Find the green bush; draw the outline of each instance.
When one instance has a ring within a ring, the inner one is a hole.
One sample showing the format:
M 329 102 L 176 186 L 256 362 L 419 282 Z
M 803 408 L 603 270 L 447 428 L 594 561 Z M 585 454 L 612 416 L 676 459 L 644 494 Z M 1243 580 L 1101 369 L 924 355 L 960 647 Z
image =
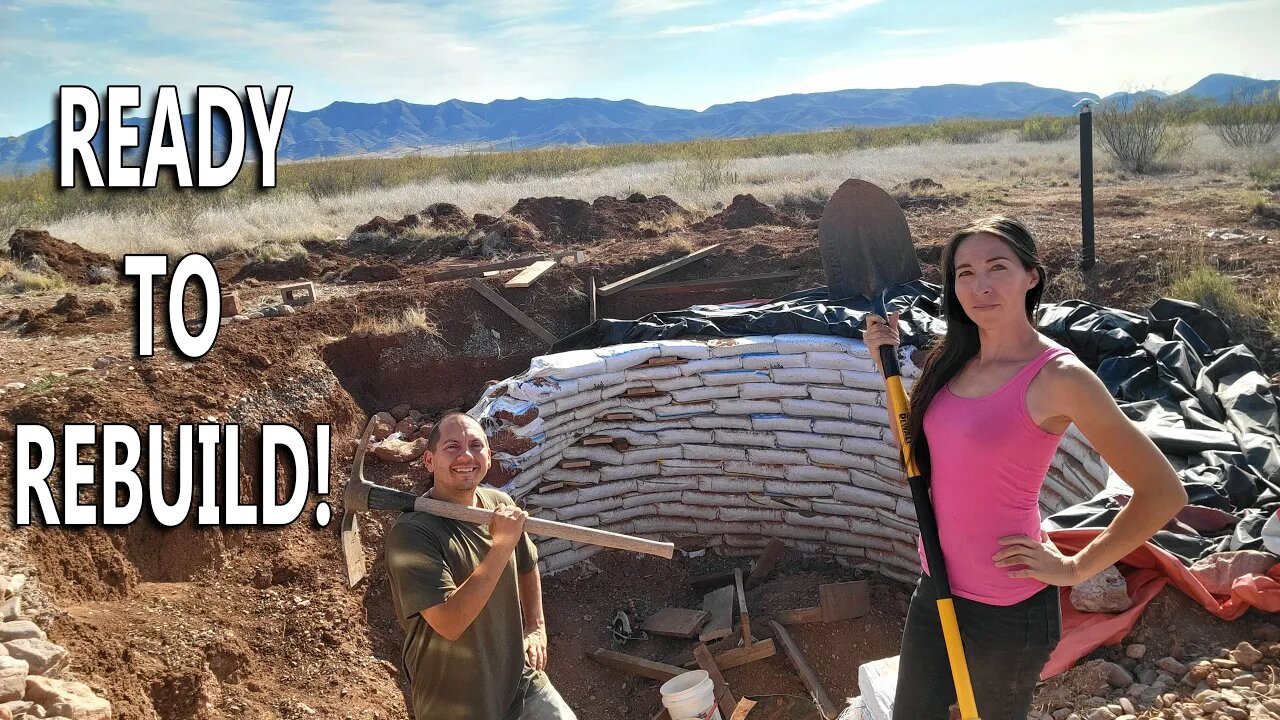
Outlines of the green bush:
M 1144 173 L 1154 170 L 1157 159 L 1168 159 L 1180 154 L 1190 143 L 1190 129 L 1187 125 L 1195 109 L 1187 105 L 1166 101 L 1150 96 L 1141 96 L 1126 105 L 1110 102 L 1101 103 L 1094 108 L 1095 123 L 1103 149 L 1130 171 Z
M 1020 140 L 1028 142 L 1051 142 L 1066 139 L 1074 135 L 1077 124 L 1076 117 L 1054 116 L 1036 116 L 1024 120 L 1019 134 Z

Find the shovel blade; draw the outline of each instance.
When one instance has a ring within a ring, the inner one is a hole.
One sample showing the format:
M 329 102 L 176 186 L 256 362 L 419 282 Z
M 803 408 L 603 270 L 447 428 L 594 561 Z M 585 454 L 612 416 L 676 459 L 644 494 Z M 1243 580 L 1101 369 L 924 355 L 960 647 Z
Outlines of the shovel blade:
M 869 298 L 885 288 L 922 278 L 922 273 L 904 213 L 892 196 L 876 185 L 862 180 L 850 179 L 842 184 L 826 205 L 818 229 L 820 252 L 827 277 L 829 296 L 834 301 L 860 294 Z

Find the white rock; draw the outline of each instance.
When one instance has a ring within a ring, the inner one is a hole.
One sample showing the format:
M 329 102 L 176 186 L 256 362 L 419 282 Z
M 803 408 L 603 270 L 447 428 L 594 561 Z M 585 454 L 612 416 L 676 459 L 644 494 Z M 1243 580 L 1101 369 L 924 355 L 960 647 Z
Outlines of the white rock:
M 1128 609 L 1133 604 L 1127 593 L 1127 586 L 1123 577 L 1115 566 L 1111 566 L 1071 589 L 1070 598 L 1072 605 L 1081 612 L 1117 613 Z

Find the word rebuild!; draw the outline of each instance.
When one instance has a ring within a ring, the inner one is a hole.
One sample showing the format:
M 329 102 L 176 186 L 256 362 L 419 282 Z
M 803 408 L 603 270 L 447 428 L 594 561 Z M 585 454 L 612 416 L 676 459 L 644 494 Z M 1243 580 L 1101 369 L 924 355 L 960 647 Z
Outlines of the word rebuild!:
M 77 186 L 77 158 L 88 185 L 95 188 L 156 188 L 161 167 L 172 167 L 180 187 L 219 188 L 233 182 L 245 161 L 247 139 L 246 116 L 250 116 L 259 151 L 262 187 L 276 187 L 276 157 L 293 86 L 278 86 L 270 109 L 261 86 L 246 86 L 244 100 L 228 87 L 200 86 L 195 93 L 196 113 L 190 124 L 195 132 L 196 164 L 193 176 L 187 136 L 176 86 L 166 85 L 158 89 L 149 122 L 149 137 L 145 146 L 140 144 L 140 127 L 135 123 L 125 124 L 125 109 L 141 107 L 140 86 L 108 86 L 105 97 L 105 113 L 93 89 L 82 86 L 61 86 L 58 96 L 57 139 L 59 186 L 66 189 Z M 215 111 L 224 116 L 228 154 L 221 164 L 214 165 Z M 143 161 L 141 167 L 125 164 L 126 149 L 141 148 Z M 105 166 L 98 153 L 105 152 Z M 83 123 L 76 122 L 82 113 Z

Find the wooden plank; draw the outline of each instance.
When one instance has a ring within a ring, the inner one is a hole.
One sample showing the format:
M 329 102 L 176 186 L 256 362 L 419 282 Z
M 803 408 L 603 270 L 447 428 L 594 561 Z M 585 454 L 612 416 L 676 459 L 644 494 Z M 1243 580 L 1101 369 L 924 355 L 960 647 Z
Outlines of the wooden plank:
M 640 387 L 636 388 L 628 388 L 623 394 L 624 397 L 646 397 L 661 394 L 661 391 L 653 387 Z
M 587 446 L 606 444 L 612 443 L 614 439 L 610 436 L 604 435 L 593 435 L 584 437 L 581 442 L 582 445 Z
M 784 627 L 775 621 L 769 621 L 777 642 L 782 645 L 785 652 L 802 681 L 810 691 L 823 716 L 827 720 L 835 720 L 839 713 L 824 689 L 816 675 L 806 661 L 802 651 Z
M 665 707 L 657 713 L 651 720 L 672 720 L 669 712 Z
M 717 243 L 689 254 L 685 256 L 641 272 L 607 285 L 598 289 L 599 296 L 608 296 L 628 287 L 638 284 L 652 278 L 666 273 L 689 264 L 702 258 L 719 249 L 721 245 Z
M 467 285 L 479 293 L 535 335 L 548 344 L 554 344 L 558 339 L 542 326 L 510 303 L 480 280 L 475 278 L 470 278 Z
M 754 563 L 747 581 L 747 587 L 753 588 L 760 584 L 773 570 L 781 553 L 785 548 L 784 543 L 776 537 L 769 540 L 764 550 Z
M 642 627 L 645 631 L 658 635 L 691 638 L 697 636 L 701 627 L 709 620 L 710 614 L 702 610 L 693 610 L 681 608 L 663 608 L 647 618 Z
M 685 359 L 672 356 L 666 357 L 657 357 L 651 358 L 641 365 L 641 367 L 654 367 L 683 364 L 687 362 Z
M 819 586 L 819 606 L 822 622 L 831 622 L 864 616 L 870 612 L 869 585 L 865 580 L 823 584 Z
M 705 644 L 700 642 L 694 649 L 693 653 L 697 663 L 702 670 L 706 671 L 713 683 L 713 691 L 722 717 L 728 717 L 737 704 L 728 688 L 720 669 L 713 658 L 710 651 Z
M 702 604 L 702 609 L 710 614 L 710 618 L 699 635 L 699 640 L 704 643 L 732 635 L 734 596 L 734 590 L 727 586 L 712 591 L 704 596 Z
M 453 268 L 424 276 L 421 282 L 428 283 L 457 279 L 480 277 L 486 272 L 525 267 L 539 261 L 547 260 L 549 256 L 542 254 L 537 254 L 501 262 Z
M 749 646 L 733 648 L 714 656 L 718 666 L 725 671 L 769 657 L 776 655 L 776 646 L 773 639 L 762 639 Z
M 595 276 L 591 275 L 588 279 L 589 316 L 588 324 L 595 324 L 597 317 L 597 285 Z
M 740 623 L 744 646 L 750 646 L 753 642 L 750 627 L 749 615 L 743 580 L 743 574 L 741 569 L 735 569 L 734 573 L 735 577 L 735 585 L 740 615 Z
M 589 460 L 566 460 L 559 463 L 558 467 L 562 469 L 567 469 L 590 468 L 593 463 Z
M 785 610 L 774 612 L 774 618 L 780 623 L 786 625 L 791 625 L 818 622 L 822 620 L 821 611 L 819 607 L 807 607 L 804 608 Z
M 762 284 L 797 278 L 803 273 L 792 270 L 750 275 L 721 277 L 662 283 L 648 283 L 627 288 L 623 292 L 630 296 L 654 295 L 703 291 L 747 285 Z
M 528 287 L 557 264 L 555 260 L 543 260 L 534 263 L 523 270 L 504 285 L 507 288 L 524 288 Z
M 590 653 L 588 657 L 600 664 L 632 674 L 664 682 L 685 672 L 684 668 L 648 660 L 615 651 L 599 648 Z
M 637 419 L 636 416 L 628 412 L 619 412 L 617 413 L 606 413 L 603 417 L 604 420 L 611 421 L 632 421 Z
M 753 700 L 746 698 L 742 698 L 738 702 L 728 720 L 745 720 L 751 711 L 757 703 Z

